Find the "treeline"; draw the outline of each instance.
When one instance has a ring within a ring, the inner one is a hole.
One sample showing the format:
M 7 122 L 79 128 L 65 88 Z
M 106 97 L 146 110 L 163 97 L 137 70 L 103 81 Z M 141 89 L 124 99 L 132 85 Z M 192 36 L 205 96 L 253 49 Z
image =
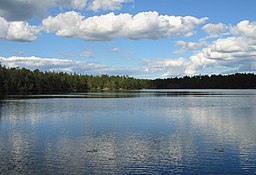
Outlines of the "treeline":
M 152 80 L 137 79 L 127 76 L 112 76 L 104 75 L 98 76 L 86 75 L 72 74 L 61 72 L 44 72 L 37 70 L 32 71 L 24 68 L 6 68 L 0 64 L 0 93 L 14 94 L 33 93 L 35 94 L 40 93 L 53 93 L 76 92 L 96 91 L 107 90 L 111 91 L 116 90 L 126 90 L 149 89 L 256 89 L 256 75 L 251 73 L 249 74 L 241 74 L 239 73 L 231 75 L 215 75 L 207 76 L 209 75 L 188 77 L 188 76 L 177 78 L 158 79 Z
M 251 73 L 247 74 L 243 73 L 245 74 L 235 73 L 237 74 L 227 75 L 213 75 L 209 76 L 207 75 L 201 76 L 196 76 L 190 77 L 186 76 L 181 78 L 177 78 L 157 79 L 152 81 L 152 88 L 159 89 L 255 89 L 256 87 L 256 75 Z
M 72 92 L 81 92 L 97 90 L 126 90 L 135 89 L 150 88 L 149 82 L 148 80 L 136 79 L 131 77 L 125 76 L 110 76 L 106 75 L 96 76 L 88 75 L 70 74 L 62 72 L 44 72 L 37 70 L 32 71 L 24 68 L 6 68 L 0 64 L 0 92 L 5 93 L 11 94 L 24 93 L 39 93 Z

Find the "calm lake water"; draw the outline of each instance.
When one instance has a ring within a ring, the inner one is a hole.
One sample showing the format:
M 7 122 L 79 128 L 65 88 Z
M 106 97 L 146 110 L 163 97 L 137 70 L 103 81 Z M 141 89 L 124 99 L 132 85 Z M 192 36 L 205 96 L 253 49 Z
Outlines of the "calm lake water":
M 195 174 L 221 174 L 225 175 L 232 174 L 256 174 L 256 90 L 162 90 L 158 91 L 150 90 L 113 93 L 89 93 L 79 94 L 28 96 L 24 97 L 18 96 L 8 96 L 0 101 L 0 175 L 17 174 L 52 174 L 56 175 L 71 174 Z

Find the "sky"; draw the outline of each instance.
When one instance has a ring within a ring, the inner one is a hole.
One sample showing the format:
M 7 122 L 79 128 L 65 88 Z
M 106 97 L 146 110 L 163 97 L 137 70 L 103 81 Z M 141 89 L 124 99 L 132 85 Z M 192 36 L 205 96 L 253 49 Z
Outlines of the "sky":
M 61 71 L 72 73 L 95 75 L 107 74 L 112 75 L 126 75 L 138 78 L 145 78 L 149 79 L 200 75 L 241 73 L 256 72 L 256 15 L 255 10 L 256 0 L 144 0 L 46 0 L 42 1 L 36 0 L 0 0 L 0 62 L 7 67 L 23 67 L 33 70 L 38 69 L 42 71 Z

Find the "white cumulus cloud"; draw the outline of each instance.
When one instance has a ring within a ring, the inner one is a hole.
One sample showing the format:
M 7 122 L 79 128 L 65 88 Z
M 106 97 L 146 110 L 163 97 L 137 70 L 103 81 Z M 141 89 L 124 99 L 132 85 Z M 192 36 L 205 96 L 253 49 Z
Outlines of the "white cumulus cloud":
M 37 37 L 37 36 L 40 31 L 40 27 L 36 26 L 32 26 L 30 25 L 26 22 L 21 21 L 9 22 L 4 19 L 5 18 L 0 17 L 0 39 L 12 40 L 17 41 L 32 41 L 38 38 Z
M 97 70 L 106 69 L 106 66 L 99 64 L 86 62 L 71 60 L 66 59 L 46 58 L 42 58 L 33 56 L 29 57 L 21 57 L 13 56 L 11 57 L 6 58 L 4 57 L 0 57 L 0 62 L 7 67 L 20 67 L 20 68 L 24 67 L 33 70 L 37 69 L 45 71 L 58 71 L 82 73 L 82 74 L 91 73 L 96 73 Z
M 87 0 L 45 0 L 41 1 L 33 0 L 1 0 L 0 3 L 0 16 L 4 17 L 5 19 L 17 21 L 26 20 L 30 19 L 36 16 L 41 16 L 45 14 L 49 8 L 58 7 L 66 7 L 74 9 L 79 9 L 81 10 L 85 8 L 87 4 Z
M 197 26 L 205 22 L 208 18 L 203 18 L 199 19 L 191 16 L 187 16 L 183 17 L 179 16 L 174 16 L 160 15 L 156 12 L 142 12 L 137 14 L 133 16 L 127 13 L 123 14 L 115 15 L 114 13 L 110 13 L 105 15 L 97 16 L 86 18 L 79 13 L 73 11 L 69 11 L 71 12 L 61 13 L 54 17 L 51 16 L 45 19 L 44 19 L 42 23 L 46 31 L 54 33 L 59 36 L 80 38 L 85 40 L 92 41 L 104 41 L 111 40 L 115 38 L 127 38 L 136 40 L 141 39 L 157 39 L 170 37 L 179 35 L 186 36 L 190 36 L 194 33 L 193 29 Z
M 226 73 L 249 72 L 256 72 L 256 39 L 255 41 L 256 33 L 256 22 L 242 21 L 230 29 L 233 35 L 225 38 L 216 39 L 210 43 L 199 42 L 195 42 L 177 41 L 176 46 L 180 47 L 185 50 L 188 49 L 197 49 L 201 47 L 203 48 L 185 60 L 185 58 L 173 59 L 166 59 L 144 60 L 145 66 L 146 71 L 150 73 L 157 73 L 162 75 L 162 77 L 168 77 L 201 74 L 207 74 L 205 73 L 213 74 Z
M 24 67 L 29 69 L 32 70 L 38 69 L 42 71 L 60 71 L 72 73 L 86 74 L 93 75 L 99 75 L 103 74 L 114 75 L 125 75 L 136 76 L 140 75 L 143 71 L 139 68 L 121 67 L 114 67 L 96 63 L 81 61 L 71 60 L 67 59 L 47 58 L 42 58 L 33 56 L 29 57 L 20 57 L 16 56 L 8 57 L 1 57 L 0 55 L 0 60 L 1 64 L 6 66 L 7 67 L 17 67 L 21 68 Z
M 45 15 L 50 8 L 59 8 L 59 10 L 66 8 L 74 10 L 81 10 L 79 11 L 88 10 L 96 11 L 103 10 L 120 10 L 122 7 L 124 3 L 133 2 L 133 0 L 45 0 L 41 1 L 35 0 L 0 0 L 0 16 L 1 16 L 8 20 L 17 21 L 24 21 L 30 19 L 31 19 L 36 16 L 40 16 L 41 17 Z
M 252 38 L 256 38 L 256 22 L 251 22 L 247 20 L 243 20 L 245 21 L 242 21 L 236 25 L 236 26 L 231 29 L 231 32 L 235 35 L 242 35 L 246 37 Z
M 205 27 L 204 25 L 202 29 L 210 36 L 217 36 L 223 34 L 228 28 L 225 24 L 219 23 L 217 24 L 206 24 Z
M 197 54 L 190 57 L 191 63 L 187 68 L 185 72 L 187 74 L 195 74 L 198 70 L 203 69 L 207 67 L 211 67 L 218 66 L 226 67 L 226 71 L 230 71 L 233 70 L 234 72 L 245 71 L 256 71 L 256 42 L 254 39 L 250 39 L 242 37 L 227 37 L 229 38 L 219 39 L 215 41 L 207 47 Z
M 95 11 L 102 10 L 120 10 L 122 8 L 122 4 L 125 3 L 129 2 L 133 2 L 133 0 L 95 0 L 93 1 L 92 1 L 88 8 L 91 10 Z
M 179 50 L 174 53 L 181 53 L 185 52 L 189 50 L 195 50 L 203 48 L 209 45 L 208 44 L 206 41 L 196 42 L 188 42 L 180 40 L 181 41 L 177 41 L 175 45 L 180 48 Z
M 185 71 L 189 63 L 189 62 L 187 59 L 183 58 L 180 58 L 176 59 L 159 59 L 151 60 L 145 59 L 143 60 L 145 68 L 144 66 L 145 73 L 146 72 L 150 74 L 160 73 L 163 78 L 168 77 L 176 76 L 180 76 L 184 75 L 184 71 Z
M 9 24 L 4 18 L 0 17 L 0 37 L 1 39 L 5 39 L 7 35 L 9 27 Z

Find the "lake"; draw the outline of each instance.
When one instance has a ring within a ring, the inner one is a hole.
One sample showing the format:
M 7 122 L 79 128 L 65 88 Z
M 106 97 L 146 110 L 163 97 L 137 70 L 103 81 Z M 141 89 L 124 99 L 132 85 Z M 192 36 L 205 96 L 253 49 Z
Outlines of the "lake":
M 15 174 L 52 174 L 56 175 L 71 174 L 182 174 L 216 174 L 231 175 L 256 174 L 256 90 L 143 90 L 137 91 L 118 92 L 42 95 L 18 96 L 7 96 L 0 100 L 0 175 Z

